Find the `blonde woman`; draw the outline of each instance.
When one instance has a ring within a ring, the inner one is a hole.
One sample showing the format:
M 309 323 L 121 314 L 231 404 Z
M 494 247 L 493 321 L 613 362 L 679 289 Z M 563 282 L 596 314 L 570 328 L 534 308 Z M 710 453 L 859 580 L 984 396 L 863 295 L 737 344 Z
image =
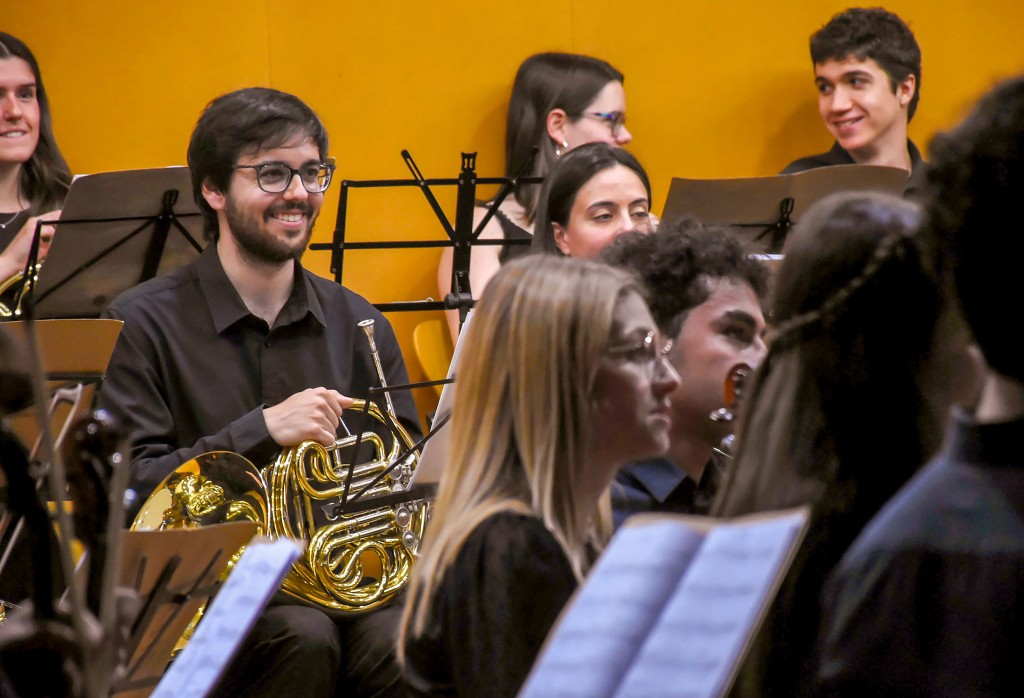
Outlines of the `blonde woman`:
M 678 385 L 678 376 L 663 356 L 668 344 L 657 330 L 637 281 L 626 273 L 592 261 L 533 256 L 509 263 L 494 277 L 476 310 L 457 371 L 451 458 L 440 487 L 424 551 L 410 584 L 399 642 L 399 655 L 407 688 L 415 696 L 515 696 L 556 617 L 586 573 L 593 554 L 609 530 L 607 488 L 618 468 L 627 461 L 664 454 L 668 446 L 669 394 Z

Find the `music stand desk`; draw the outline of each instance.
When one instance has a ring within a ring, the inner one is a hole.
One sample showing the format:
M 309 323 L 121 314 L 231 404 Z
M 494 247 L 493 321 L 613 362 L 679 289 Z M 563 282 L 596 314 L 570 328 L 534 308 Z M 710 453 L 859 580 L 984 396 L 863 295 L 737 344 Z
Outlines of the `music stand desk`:
M 81 383 L 90 386 L 90 392 L 81 407 L 88 407 L 91 401 L 91 386 L 101 380 L 105 373 L 123 324 L 121 320 L 105 319 L 55 319 L 33 321 L 46 392 L 51 395 L 58 389 L 69 384 Z M 38 436 L 39 428 L 35 412 L 31 407 L 7 417 L 11 427 L 24 444 L 34 444 Z M 27 327 L 25 321 L 8 321 L 2 325 L 24 347 L 27 343 Z M 76 415 L 72 414 L 62 421 L 68 421 Z
M 190 172 L 186 166 L 99 173 L 76 178 L 70 188 L 45 261 L 26 303 L 31 303 L 34 318 L 96 318 L 122 292 L 140 283 L 196 259 L 202 249 L 202 217 L 193 198 Z
M 121 698 L 144 698 L 154 690 L 168 664 L 171 654 L 189 623 L 220 585 L 219 580 L 232 556 L 257 534 L 256 523 L 239 521 L 195 528 L 158 531 L 127 531 L 123 532 L 120 586 L 134 588 L 144 601 L 130 638 L 131 657 L 125 676 L 115 684 L 113 694 Z
M 905 189 L 909 172 L 898 168 L 872 165 L 839 165 L 813 169 L 798 173 L 763 177 L 720 179 L 695 179 L 673 178 L 662 214 L 662 225 L 691 214 L 706 224 L 733 227 L 755 253 L 780 253 L 782 243 L 776 239 L 778 249 L 772 249 L 772 241 L 763 234 L 779 224 L 784 200 L 791 200 L 791 208 L 785 215 L 785 224 L 798 222 L 810 206 L 828 195 L 842 191 L 877 191 L 900 196 Z

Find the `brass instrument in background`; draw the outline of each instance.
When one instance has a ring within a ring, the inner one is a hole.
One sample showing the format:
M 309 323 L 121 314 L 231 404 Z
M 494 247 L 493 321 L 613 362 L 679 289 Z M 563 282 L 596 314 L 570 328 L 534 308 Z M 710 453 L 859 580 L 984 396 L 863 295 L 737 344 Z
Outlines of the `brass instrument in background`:
M 733 367 L 727 376 L 724 386 L 724 397 L 725 405 L 710 413 L 709 417 L 713 422 L 732 423 L 735 419 L 735 413 L 742 395 L 745 382 L 755 370 L 747 364 L 741 363 Z M 718 453 L 731 459 L 734 453 L 735 432 L 726 435 L 714 450 Z
M 20 315 L 25 295 L 29 286 L 25 278 L 24 270 L 20 270 L 0 283 L 0 319 L 6 319 Z M 33 282 L 37 281 L 39 272 L 42 266 L 41 260 L 33 266 Z
M 224 452 L 205 454 L 184 464 L 167 477 L 146 502 L 131 527 L 135 530 L 185 528 L 240 519 L 255 521 L 265 536 L 290 538 L 304 544 L 305 550 L 286 576 L 281 590 L 298 600 L 335 613 L 358 613 L 384 605 L 407 583 L 429 515 L 429 501 L 420 500 L 380 506 L 355 513 L 339 513 L 344 496 L 372 485 L 361 499 L 396 494 L 407 490 L 420 456 L 415 444 L 397 418 L 390 397 L 386 391 L 384 412 L 375 403 L 357 399 L 346 413 L 364 411 L 393 436 L 390 450 L 378 434 L 369 430 L 340 438 L 330 448 L 309 440 L 286 450 L 261 471 L 240 455 Z M 358 323 L 366 335 L 382 388 L 388 387 L 373 336 L 373 319 Z M 372 461 L 354 465 L 345 457 L 357 444 L 372 444 L 374 455 Z M 344 483 L 351 469 L 353 478 L 347 491 Z

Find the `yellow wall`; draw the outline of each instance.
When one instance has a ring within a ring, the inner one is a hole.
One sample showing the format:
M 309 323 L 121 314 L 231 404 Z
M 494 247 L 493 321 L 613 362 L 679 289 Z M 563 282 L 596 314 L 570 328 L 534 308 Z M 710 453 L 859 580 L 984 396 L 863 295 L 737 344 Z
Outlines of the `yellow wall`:
M 214 95 L 246 85 L 265 84 L 298 94 L 320 112 L 330 132 L 341 178 L 356 179 L 408 177 L 399 151 L 409 149 L 426 177 L 455 177 L 461 151 L 479 151 L 478 170 L 485 177 L 502 174 L 504 109 L 515 69 L 525 56 L 541 50 L 575 51 L 605 58 L 625 73 L 634 152 L 652 175 L 655 212 L 662 208 L 671 176 L 723 177 L 773 174 L 794 157 L 826 149 L 830 141 L 818 118 L 807 49 L 808 35 L 849 3 L 817 0 L 642 0 L 390 1 L 180 0 L 171 3 L 118 0 L 40 0 L 0 3 L 0 28 L 24 39 L 38 55 L 51 98 L 58 140 L 75 173 L 183 164 L 188 136 L 200 110 Z M 1017 0 L 902 0 L 888 3 L 916 32 L 924 54 L 921 105 L 910 134 L 923 148 L 934 133 L 955 123 L 974 99 L 999 78 L 1024 71 L 1024 4 Z M 434 297 L 437 251 L 348 252 L 344 283 L 376 303 Z M 350 197 L 349 240 L 440 239 L 443 234 L 418 190 L 354 190 Z M 411 347 L 411 328 L 428 313 L 392 314 L 414 379 L 421 377 Z M 337 204 L 337 188 L 333 186 L 313 240 L 330 240 Z M 306 256 L 309 267 L 328 276 L 328 252 Z M 441 196 L 453 216 L 453 194 Z

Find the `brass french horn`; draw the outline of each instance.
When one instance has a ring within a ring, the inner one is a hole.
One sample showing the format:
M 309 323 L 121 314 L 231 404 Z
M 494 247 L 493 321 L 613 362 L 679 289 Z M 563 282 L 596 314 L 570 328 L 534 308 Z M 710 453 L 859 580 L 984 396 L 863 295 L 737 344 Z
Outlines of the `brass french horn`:
M 328 448 L 310 440 L 281 452 L 273 462 L 260 470 L 240 455 L 226 452 L 207 453 L 187 462 L 170 474 L 144 504 L 131 529 L 138 530 L 190 527 L 241 519 L 256 522 L 265 536 L 298 540 L 306 549 L 283 580 L 282 591 L 295 599 L 333 613 L 347 614 L 367 611 L 387 603 L 407 583 L 429 515 L 429 501 L 421 500 L 376 507 L 355 513 L 340 513 L 342 496 L 369 488 L 361 499 L 406 492 L 420 455 L 410 435 L 397 419 L 390 397 L 385 391 L 386 409 L 382 411 L 373 401 L 357 400 L 345 413 L 365 412 L 393 437 L 389 450 L 380 435 L 371 430 L 341 438 Z M 366 335 L 379 380 L 386 389 L 386 381 L 373 338 L 373 319 L 358 323 Z M 372 445 L 374 455 L 371 461 L 352 465 L 348 458 L 357 443 Z

